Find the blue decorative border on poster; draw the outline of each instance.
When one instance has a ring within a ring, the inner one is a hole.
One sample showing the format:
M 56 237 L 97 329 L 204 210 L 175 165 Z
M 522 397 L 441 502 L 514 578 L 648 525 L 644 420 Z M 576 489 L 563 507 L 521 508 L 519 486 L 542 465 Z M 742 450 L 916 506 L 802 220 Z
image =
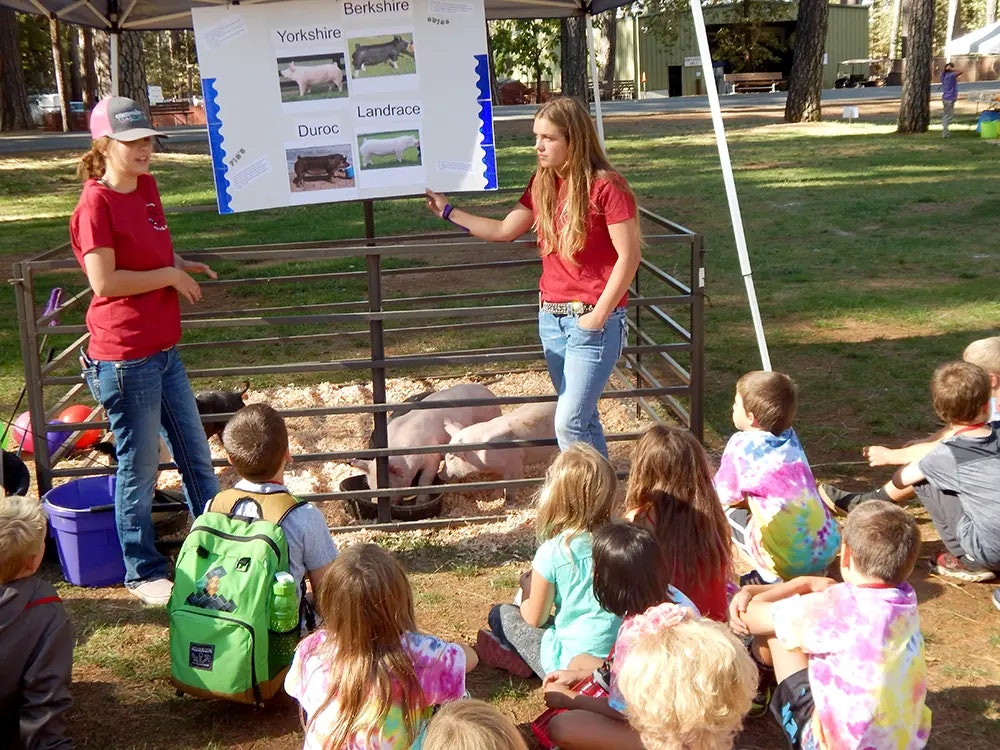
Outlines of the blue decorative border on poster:
M 230 205 L 229 182 L 226 176 L 228 169 L 225 159 L 226 154 L 223 144 L 224 137 L 221 132 L 222 123 L 220 115 L 220 110 L 217 100 L 218 93 L 215 87 L 216 78 L 202 78 L 202 85 L 205 102 L 205 108 L 209 143 L 213 161 L 213 177 L 215 182 L 219 211 L 220 215 L 234 212 Z
M 482 141 L 485 189 L 498 189 L 498 180 L 492 118 L 492 100 L 489 81 L 489 67 L 487 55 L 475 55 L 478 94 L 477 101 L 480 106 L 480 131 L 483 137 Z

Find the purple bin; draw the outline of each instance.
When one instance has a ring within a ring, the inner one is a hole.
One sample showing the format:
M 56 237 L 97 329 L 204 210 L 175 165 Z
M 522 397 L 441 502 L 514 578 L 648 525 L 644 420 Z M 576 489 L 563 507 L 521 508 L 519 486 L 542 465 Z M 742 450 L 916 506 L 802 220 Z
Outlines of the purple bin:
M 114 508 L 115 476 L 100 476 L 77 479 L 55 487 L 44 495 L 44 504 L 55 539 L 64 578 L 72 585 L 94 587 L 122 584 L 125 574 L 123 556 L 116 529 Z

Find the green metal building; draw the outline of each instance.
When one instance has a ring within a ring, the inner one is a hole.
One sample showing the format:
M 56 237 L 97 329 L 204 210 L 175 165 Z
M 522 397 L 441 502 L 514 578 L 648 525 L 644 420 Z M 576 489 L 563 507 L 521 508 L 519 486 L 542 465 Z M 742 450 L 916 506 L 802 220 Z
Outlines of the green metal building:
M 617 26 L 616 79 L 634 81 L 636 90 L 668 92 L 670 96 L 706 94 L 692 18 L 688 14 L 683 18 L 676 40 L 666 49 L 650 34 L 641 32 L 644 18 L 620 19 Z M 823 88 L 833 88 L 839 61 L 866 58 L 869 53 L 869 10 L 868 6 L 830 4 L 823 75 Z M 789 3 L 786 12 L 769 25 L 786 41 L 787 50 L 781 59 L 767 65 L 765 70 L 782 72 L 786 80 L 791 67 L 798 3 Z M 704 11 L 710 46 L 717 30 L 733 17 L 733 6 L 705 6 Z

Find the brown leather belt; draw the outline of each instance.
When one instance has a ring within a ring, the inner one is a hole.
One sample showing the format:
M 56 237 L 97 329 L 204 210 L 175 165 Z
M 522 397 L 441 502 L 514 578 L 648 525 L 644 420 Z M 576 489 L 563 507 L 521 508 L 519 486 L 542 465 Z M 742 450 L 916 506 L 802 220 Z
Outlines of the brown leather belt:
M 540 309 L 554 315 L 574 315 L 579 316 L 590 312 L 594 310 L 596 306 L 575 300 L 568 302 L 552 302 L 540 301 Z

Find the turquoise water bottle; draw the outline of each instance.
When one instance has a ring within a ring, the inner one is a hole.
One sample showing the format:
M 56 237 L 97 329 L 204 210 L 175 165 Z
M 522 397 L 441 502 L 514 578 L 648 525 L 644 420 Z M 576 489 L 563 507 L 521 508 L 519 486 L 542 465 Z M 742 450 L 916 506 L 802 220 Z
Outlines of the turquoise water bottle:
M 269 623 L 269 670 L 273 676 L 291 663 L 299 637 L 299 610 L 294 579 L 288 572 L 280 572 L 275 575 L 275 580 L 272 587 L 272 596 Z

